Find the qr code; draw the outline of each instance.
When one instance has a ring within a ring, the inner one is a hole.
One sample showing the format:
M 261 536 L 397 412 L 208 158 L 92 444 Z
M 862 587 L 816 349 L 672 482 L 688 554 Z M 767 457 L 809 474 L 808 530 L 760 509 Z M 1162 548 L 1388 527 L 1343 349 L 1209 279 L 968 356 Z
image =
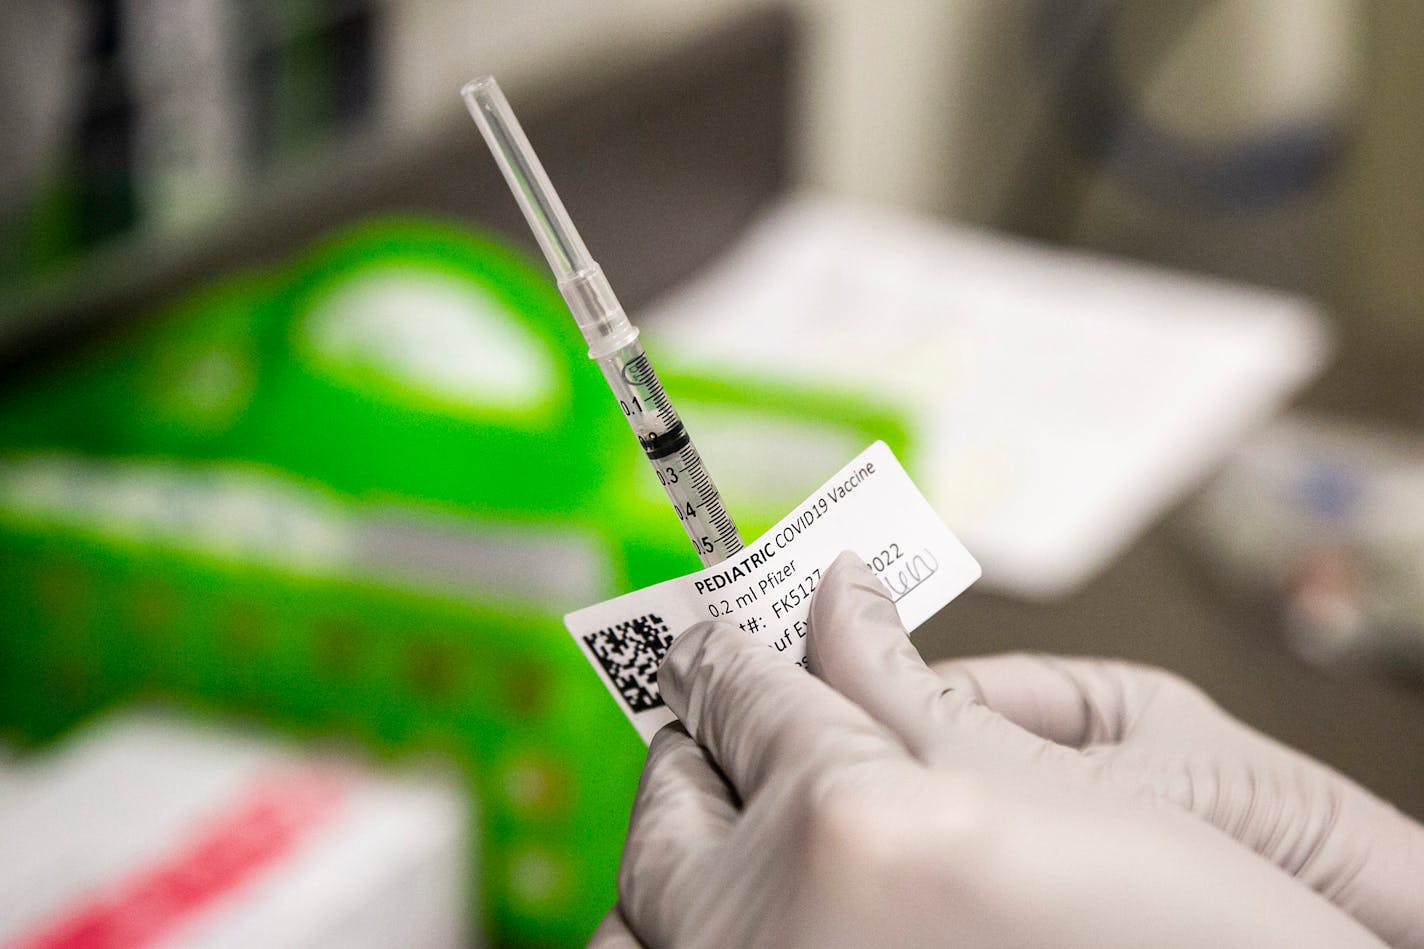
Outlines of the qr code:
M 646 614 L 597 631 L 582 637 L 585 643 L 617 688 L 631 711 L 636 713 L 664 705 L 656 684 L 657 670 L 673 638 L 663 620 L 655 614 Z

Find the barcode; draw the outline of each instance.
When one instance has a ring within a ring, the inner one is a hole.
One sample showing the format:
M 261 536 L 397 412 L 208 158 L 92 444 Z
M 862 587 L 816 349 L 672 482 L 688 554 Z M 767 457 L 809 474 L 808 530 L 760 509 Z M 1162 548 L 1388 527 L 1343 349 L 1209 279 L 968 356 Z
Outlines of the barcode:
M 640 712 L 663 705 L 656 683 L 657 670 L 673 638 L 666 625 L 657 614 L 645 614 L 583 636 L 583 641 L 607 674 L 632 712 Z

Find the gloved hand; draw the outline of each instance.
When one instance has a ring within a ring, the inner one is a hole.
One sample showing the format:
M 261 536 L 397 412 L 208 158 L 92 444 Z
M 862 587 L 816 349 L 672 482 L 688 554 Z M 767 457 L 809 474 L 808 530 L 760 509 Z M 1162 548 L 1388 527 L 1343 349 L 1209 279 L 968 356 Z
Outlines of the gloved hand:
M 619 909 L 600 927 L 595 946 L 629 945 L 632 935 L 648 946 L 914 946 L 1201 947 L 1378 947 L 1378 941 L 1354 920 L 1267 861 L 1169 801 L 1103 778 L 1094 758 L 1032 734 L 944 683 L 919 660 L 879 582 L 853 557 L 842 556 L 827 572 L 812 609 L 809 639 L 815 679 L 727 624 L 699 624 L 675 640 L 659 673 L 660 692 L 681 721 L 660 731 L 650 748 L 619 873 Z
M 1270 860 L 1345 910 L 1394 947 L 1424 948 L 1424 828 L 1330 768 L 1255 731 L 1224 713 L 1196 686 L 1161 670 L 1119 662 L 1018 654 L 949 661 L 934 666 L 941 681 L 1037 735 L 1081 752 L 1107 780 L 1146 790 L 1197 815 Z M 872 714 L 902 728 L 924 727 L 932 716 L 911 697 L 876 691 L 864 700 Z M 842 586 L 820 604 L 828 615 L 839 615 L 855 597 Z M 833 667 L 858 659 L 849 654 L 822 658 Z

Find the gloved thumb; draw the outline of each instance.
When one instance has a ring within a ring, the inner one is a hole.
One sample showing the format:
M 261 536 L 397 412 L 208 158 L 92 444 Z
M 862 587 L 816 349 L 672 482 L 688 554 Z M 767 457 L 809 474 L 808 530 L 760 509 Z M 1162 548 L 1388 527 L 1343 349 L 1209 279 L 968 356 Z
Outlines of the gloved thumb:
M 945 685 L 973 696 L 978 701 L 1031 732 L 1062 745 L 1077 748 L 1121 742 L 1132 719 L 1151 697 L 1173 682 L 1161 671 L 1113 661 L 1015 653 L 940 661 L 931 667 Z
M 827 571 L 811 603 L 807 648 L 810 670 L 895 734 L 918 759 L 931 763 L 960 760 L 966 754 L 991 747 L 995 753 L 1014 752 L 1029 755 L 1066 751 L 1017 726 L 975 700 L 974 695 L 951 688 L 926 665 L 911 641 L 883 585 L 853 551 L 840 554 Z
M 1080 749 L 1138 740 L 1186 746 L 1193 743 L 1216 743 L 1245 728 L 1220 711 L 1200 689 L 1171 672 L 1124 661 L 1017 653 L 940 661 L 932 667 L 944 684 L 974 696 L 977 700 L 1027 730 L 1062 745 Z

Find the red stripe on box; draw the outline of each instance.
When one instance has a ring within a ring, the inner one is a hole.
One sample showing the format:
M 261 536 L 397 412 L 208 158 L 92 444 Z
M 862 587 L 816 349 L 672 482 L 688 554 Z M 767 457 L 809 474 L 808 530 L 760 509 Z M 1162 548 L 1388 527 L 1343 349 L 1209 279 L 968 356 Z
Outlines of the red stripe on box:
M 233 892 L 293 851 L 302 836 L 334 815 L 343 795 L 344 785 L 337 775 L 329 772 L 302 771 L 260 778 L 241 799 L 153 864 L 140 869 L 118 883 L 91 892 L 32 931 L 7 944 L 6 949 L 140 949 L 156 942 L 227 894 Z

